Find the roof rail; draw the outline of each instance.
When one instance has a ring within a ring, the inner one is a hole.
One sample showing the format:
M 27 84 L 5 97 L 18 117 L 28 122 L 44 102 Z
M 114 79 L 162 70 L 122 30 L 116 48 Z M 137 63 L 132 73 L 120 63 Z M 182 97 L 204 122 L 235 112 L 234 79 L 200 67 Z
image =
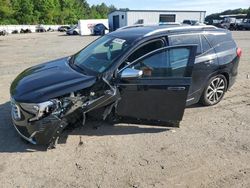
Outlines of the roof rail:
M 122 30 L 132 28 L 142 27 L 149 26 L 180 26 L 182 25 L 178 22 L 168 22 L 170 23 L 166 23 L 152 24 L 136 24 L 128 26 L 126 26 L 116 29 L 118 30 Z
M 150 36 L 157 33 L 164 32 L 173 31 L 187 29 L 191 29 L 189 30 L 196 29 L 217 29 L 217 27 L 213 26 L 204 25 L 200 26 L 187 26 L 173 27 L 158 29 L 153 31 L 146 34 L 145 36 Z
M 134 24 L 136 25 L 126 26 L 122 27 L 117 29 L 116 32 L 118 30 L 122 30 L 132 28 L 140 27 L 144 27 L 146 25 L 142 24 Z

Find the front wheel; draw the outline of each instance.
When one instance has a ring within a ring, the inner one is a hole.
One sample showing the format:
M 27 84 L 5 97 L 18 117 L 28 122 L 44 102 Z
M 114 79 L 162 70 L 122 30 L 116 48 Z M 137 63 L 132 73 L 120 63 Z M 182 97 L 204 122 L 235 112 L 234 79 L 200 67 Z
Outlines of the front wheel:
M 207 85 L 203 92 L 202 97 L 201 95 L 201 100 L 200 100 L 202 104 L 206 106 L 210 106 L 215 105 L 221 101 L 226 91 L 227 87 L 227 79 L 222 75 L 218 75 L 214 77 L 213 77 L 209 80 Z

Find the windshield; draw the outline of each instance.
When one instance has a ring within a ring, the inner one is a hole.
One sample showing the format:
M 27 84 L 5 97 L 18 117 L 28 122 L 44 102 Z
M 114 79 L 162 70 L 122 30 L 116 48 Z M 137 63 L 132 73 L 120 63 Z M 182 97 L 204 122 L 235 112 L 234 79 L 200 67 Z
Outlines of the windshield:
M 74 56 L 74 64 L 82 69 L 87 70 L 85 69 L 90 70 L 98 73 L 102 73 L 103 72 L 112 65 L 114 61 L 120 57 L 129 47 L 130 45 L 126 40 L 106 35 L 98 39 L 85 48 L 79 52 Z

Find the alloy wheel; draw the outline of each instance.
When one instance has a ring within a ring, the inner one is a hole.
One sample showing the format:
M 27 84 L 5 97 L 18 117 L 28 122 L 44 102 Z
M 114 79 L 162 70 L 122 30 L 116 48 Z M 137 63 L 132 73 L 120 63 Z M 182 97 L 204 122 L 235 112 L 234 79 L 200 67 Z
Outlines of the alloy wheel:
M 220 77 L 216 77 L 216 78 L 212 80 L 206 91 L 206 97 L 208 101 L 212 104 L 215 104 L 219 102 L 223 96 L 225 91 L 226 85 L 225 81 L 224 79 Z

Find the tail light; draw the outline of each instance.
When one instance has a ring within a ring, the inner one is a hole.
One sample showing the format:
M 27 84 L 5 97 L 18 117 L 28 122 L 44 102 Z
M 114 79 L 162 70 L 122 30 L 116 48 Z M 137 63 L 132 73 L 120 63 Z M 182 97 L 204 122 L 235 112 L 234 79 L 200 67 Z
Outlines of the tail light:
M 237 56 L 240 57 L 241 57 L 242 53 L 242 49 L 241 48 L 237 48 Z

